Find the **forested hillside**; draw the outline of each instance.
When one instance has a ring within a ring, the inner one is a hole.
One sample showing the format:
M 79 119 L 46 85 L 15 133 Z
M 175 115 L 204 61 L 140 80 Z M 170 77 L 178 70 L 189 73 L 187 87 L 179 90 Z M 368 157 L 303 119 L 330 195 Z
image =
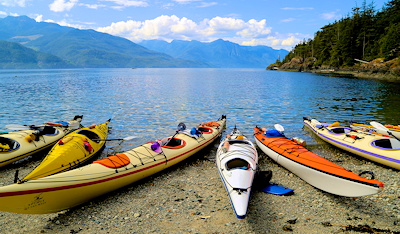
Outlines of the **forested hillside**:
M 338 21 L 323 27 L 320 31 L 316 32 L 314 39 L 310 39 L 299 44 L 288 54 L 282 62 L 279 61 L 272 66 L 278 66 L 282 69 L 310 70 L 321 69 L 349 69 L 366 71 L 371 68 L 373 72 L 390 73 L 400 75 L 400 63 L 399 59 L 400 51 L 400 0 L 389 0 L 381 10 L 377 11 L 372 3 L 368 5 L 365 0 L 361 7 L 354 7 L 352 12 L 347 16 Z
M 23 46 L 18 43 L 13 42 L 1 41 L 0 39 L 0 69 L 33 68 L 68 68 L 73 66 L 65 62 L 60 58 L 53 55 L 39 52 L 33 50 L 29 48 Z

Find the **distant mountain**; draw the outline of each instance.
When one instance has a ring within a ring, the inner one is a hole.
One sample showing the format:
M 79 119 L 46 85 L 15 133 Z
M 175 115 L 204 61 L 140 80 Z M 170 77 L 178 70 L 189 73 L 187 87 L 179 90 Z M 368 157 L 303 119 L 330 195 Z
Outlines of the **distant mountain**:
M 185 67 L 189 68 L 198 67 L 245 68 L 264 68 L 278 59 L 286 56 L 289 52 L 285 50 L 275 50 L 266 46 L 242 46 L 228 41 L 218 40 L 208 43 L 204 43 L 197 41 L 174 41 L 170 43 L 157 40 L 147 41 L 137 44 L 127 39 L 91 30 L 82 30 L 70 27 L 61 26 L 57 24 L 44 22 L 38 22 L 26 16 L 12 17 L 0 18 L 0 40 L 17 43 L 19 47 L 15 44 L 0 43 L 1 54 L 10 56 L 2 59 L 0 68 L 9 67 L 19 68 L 32 67 L 44 67 L 48 68 L 69 67 L 112 68 L 137 67 Z
M 42 68 L 68 68 L 73 66 L 65 62 L 61 59 L 53 55 L 48 54 L 36 51 L 23 46 L 21 44 L 14 42 L 0 41 L 0 69 L 16 69 L 23 68 L 27 69 Z
M 282 59 L 290 52 L 286 50 L 276 50 L 267 46 L 241 46 L 237 44 L 220 39 L 209 43 L 204 43 L 197 41 L 187 41 L 175 40 L 170 43 L 159 40 L 150 40 L 139 43 L 141 45 L 152 50 L 164 53 L 176 58 L 192 60 L 197 60 L 208 64 L 212 67 L 231 68 L 264 68 L 270 64 L 275 63 L 277 59 Z
M 76 67 L 180 67 L 209 67 L 206 63 L 184 59 L 174 58 L 166 54 L 150 50 L 121 37 L 117 37 L 91 30 L 81 30 L 69 27 L 61 26 L 53 23 L 39 22 L 25 16 L 13 17 L 9 16 L 0 20 L 0 40 L 20 43 L 25 46 L 34 50 L 54 55 L 71 64 Z

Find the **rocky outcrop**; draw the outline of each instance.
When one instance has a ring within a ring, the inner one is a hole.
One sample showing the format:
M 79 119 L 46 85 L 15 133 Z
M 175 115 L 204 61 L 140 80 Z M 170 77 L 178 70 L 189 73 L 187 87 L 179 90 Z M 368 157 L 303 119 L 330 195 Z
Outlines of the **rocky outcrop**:
M 272 64 L 267 67 L 267 70 L 278 70 L 291 71 L 306 72 L 327 73 L 348 74 L 356 77 L 363 78 L 384 79 L 382 80 L 399 81 L 400 83 L 400 58 L 396 58 L 385 62 L 383 58 L 379 58 L 369 62 L 357 62 L 354 66 L 348 67 L 333 67 L 325 65 L 319 66 L 315 66 L 314 64 L 316 60 L 315 58 L 308 58 L 294 57 L 289 62 L 281 64 Z

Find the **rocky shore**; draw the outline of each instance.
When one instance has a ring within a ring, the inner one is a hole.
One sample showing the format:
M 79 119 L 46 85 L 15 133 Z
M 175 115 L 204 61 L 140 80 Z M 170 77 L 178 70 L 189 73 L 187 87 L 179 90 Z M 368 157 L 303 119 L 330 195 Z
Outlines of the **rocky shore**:
M 274 70 L 289 71 L 302 72 L 321 73 L 334 76 L 341 76 L 358 78 L 382 80 L 392 82 L 400 82 L 400 59 L 398 58 L 392 60 L 386 61 L 382 59 L 376 59 L 372 61 L 368 62 L 357 62 L 354 66 L 350 67 L 342 67 L 320 66 L 315 66 L 313 58 L 309 58 L 303 59 L 304 58 L 295 57 L 289 62 L 281 64 L 272 64 L 267 67 L 267 70 Z
M 270 170 L 274 173 L 271 181 L 294 189 L 294 194 L 289 196 L 272 195 L 258 191 L 253 191 L 247 218 L 238 221 L 232 210 L 230 202 L 217 171 L 214 159 L 216 151 L 217 143 L 199 153 L 192 158 L 163 172 L 119 190 L 97 198 L 87 203 L 72 209 L 52 214 L 38 215 L 29 215 L 0 212 L 0 233 L 150 233 L 320 233 L 400 233 L 400 190 L 399 171 L 385 167 L 346 153 L 324 143 L 318 141 L 309 143 L 309 149 L 342 166 L 357 173 L 367 170 L 374 172 L 377 179 L 385 183 L 385 187 L 379 194 L 357 198 L 342 197 L 323 192 L 311 186 L 271 160 L 264 154 L 260 152 L 259 165 L 262 171 Z M 4 168 L 0 171 L 0 184 L 5 185 L 12 183 L 16 169 L 20 169 L 20 174 L 26 174 L 40 162 L 40 158 L 32 158 Z

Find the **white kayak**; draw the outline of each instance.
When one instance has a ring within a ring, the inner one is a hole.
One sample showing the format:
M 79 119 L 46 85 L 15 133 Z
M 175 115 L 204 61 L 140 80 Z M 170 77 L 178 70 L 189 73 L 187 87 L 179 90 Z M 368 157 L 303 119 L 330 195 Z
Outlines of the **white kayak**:
M 252 142 L 242 134 L 235 127 L 231 134 L 221 141 L 216 154 L 216 163 L 221 178 L 227 191 L 234 211 L 238 219 L 242 219 L 246 217 L 253 181 L 256 175 L 257 170 L 258 158 L 257 150 Z

